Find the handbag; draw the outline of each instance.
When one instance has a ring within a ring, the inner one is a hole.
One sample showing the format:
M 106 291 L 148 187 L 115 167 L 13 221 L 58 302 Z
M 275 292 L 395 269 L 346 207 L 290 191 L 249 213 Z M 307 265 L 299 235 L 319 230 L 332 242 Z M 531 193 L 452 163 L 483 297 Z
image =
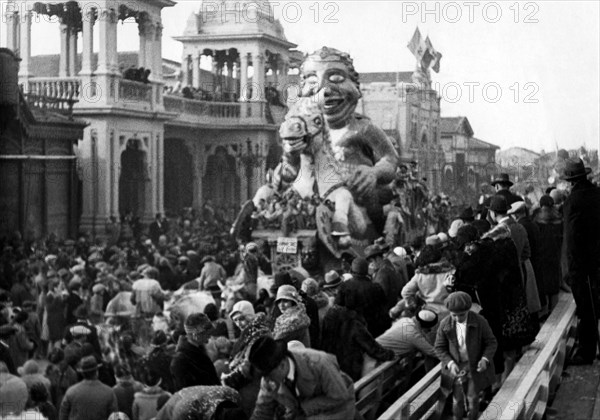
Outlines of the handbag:
M 504 313 L 505 317 L 502 327 L 502 334 L 504 339 L 511 346 L 521 347 L 533 343 L 540 328 L 538 323 L 533 318 L 529 312 L 524 297 L 521 297 L 515 307 L 510 309 L 505 309 Z

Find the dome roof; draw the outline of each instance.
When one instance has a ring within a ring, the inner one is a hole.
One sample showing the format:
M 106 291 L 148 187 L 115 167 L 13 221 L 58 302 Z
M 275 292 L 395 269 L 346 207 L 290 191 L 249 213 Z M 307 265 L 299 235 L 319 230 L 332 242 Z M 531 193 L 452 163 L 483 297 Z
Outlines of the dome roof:
M 219 3 L 212 1 L 203 2 L 199 12 L 191 15 L 188 19 L 184 35 L 188 36 L 199 35 L 215 36 L 234 35 L 266 34 L 281 40 L 287 41 L 282 25 L 274 16 L 274 8 L 268 0 L 259 2 L 246 0 L 224 0 Z

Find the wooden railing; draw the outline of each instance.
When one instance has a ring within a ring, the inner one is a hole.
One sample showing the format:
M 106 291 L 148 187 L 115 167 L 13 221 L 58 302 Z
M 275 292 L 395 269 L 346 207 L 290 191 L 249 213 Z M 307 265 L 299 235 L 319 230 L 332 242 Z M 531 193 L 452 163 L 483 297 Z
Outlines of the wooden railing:
M 414 378 L 416 373 L 421 371 L 424 367 L 424 361 L 412 358 L 403 358 L 383 363 L 354 384 L 356 410 L 360 413 L 365 420 L 375 419 L 383 401 L 388 399 L 396 398 L 407 390 L 411 384 L 411 378 Z
M 535 341 L 521 358 L 501 388 L 484 413 L 481 418 L 504 420 L 529 419 L 542 419 L 549 400 L 553 397 L 560 380 L 566 358 L 573 346 L 576 327 L 575 303 L 571 294 L 563 294 L 554 310 L 538 334 Z
M 27 86 L 24 87 L 27 94 L 30 94 L 37 97 L 44 97 L 52 99 L 65 100 L 79 99 L 81 92 L 81 81 L 77 78 L 33 78 L 28 79 Z
M 528 419 L 541 419 L 548 403 L 559 383 L 566 356 L 573 346 L 576 326 L 575 305 L 571 294 L 562 294 L 557 305 L 526 352 L 520 359 L 498 393 L 481 415 L 481 419 L 507 420 Z M 438 365 L 402 396 L 380 416 L 379 420 L 429 419 L 440 414 L 435 411 L 441 398 L 440 382 L 441 378 L 441 365 Z

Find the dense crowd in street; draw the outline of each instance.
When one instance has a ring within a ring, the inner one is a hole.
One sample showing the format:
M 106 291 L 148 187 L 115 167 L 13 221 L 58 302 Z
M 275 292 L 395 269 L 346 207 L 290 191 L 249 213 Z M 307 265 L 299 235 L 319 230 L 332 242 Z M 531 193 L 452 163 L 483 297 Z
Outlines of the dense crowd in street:
M 386 235 L 364 249 L 364 256 L 344 255 L 341 268 L 311 277 L 302 269 L 270 274 L 269 247 L 261 242 L 239 243 L 228 234 L 231 221 L 208 203 L 198 212 L 188 209 L 168 220 L 160 214 L 145 233 L 130 214 L 107 222 L 105 235 L 92 241 L 85 235 L 63 241 L 50 236 L 45 242 L 26 243 L 19 234 L 3 239 L 0 266 L 0 393 L 3 419 L 95 420 L 118 419 L 140 420 L 317 418 L 340 419 L 356 418 L 353 384 L 382 362 L 399 358 L 424 360 L 426 370 L 442 362 L 442 388 L 451 393 L 454 418 L 478 418 L 479 408 L 493 397 L 557 303 L 560 290 L 573 293 L 581 317 L 579 349 L 571 363 L 588 364 L 596 357 L 595 300 L 598 277 L 600 192 L 586 177 L 587 170 L 575 160 L 564 178 L 573 184 L 571 192 L 549 188 L 534 207 L 510 191 L 511 180 L 502 173 L 491 183 L 497 190 L 476 208 L 464 208 L 442 228 L 405 243 L 397 242 L 402 235 Z M 317 203 L 292 201 L 280 205 L 296 227 L 305 226 Z M 253 216 L 256 223 L 268 225 L 278 205 L 262 202 Z

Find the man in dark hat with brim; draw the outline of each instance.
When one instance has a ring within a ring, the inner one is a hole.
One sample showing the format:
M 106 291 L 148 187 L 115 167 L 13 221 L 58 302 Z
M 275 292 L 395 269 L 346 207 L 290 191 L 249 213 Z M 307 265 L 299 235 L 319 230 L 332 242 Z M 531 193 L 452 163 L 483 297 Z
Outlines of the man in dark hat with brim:
M 514 184 L 510 180 L 508 173 L 500 173 L 490 184 L 496 189 L 496 195 L 502 196 L 506 199 L 508 206 L 517 201 L 523 201 L 523 199 L 510 191 L 510 187 Z
M 252 418 L 273 418 L 280 408 L 285 410 L 284 418 L 318 418 L 338 420 L 353 419 L 355 414 L 355 399 L 352 379 L 341 371 L 334 355 L 311 349 L 294 347 L 288 350 L 285 342 L 266 336 L 260 338 L 252 345 L 249 355 L 249 361 L 262 377 L 261 386 Z
M 98 370 L 99 366 L 94 356 L 87 356 L 82 358 L 78 366 L 78 372 L 82 375 L 83 379 L 78 383 L 70 387 L 66 392 L 60 407 L 59 419 L 80 420 L 105 420 L 114 412 L 118 411 L 117 399 L 112 389 L 98 380 Z
M 338 295 L 343 295 L 346 289 L 355 289 L 352 293 L 363 298 L 361 304 L 357 309 L 365 318 L 369 332 L 375 337 L 384 332 L 391 324 L 391 320 L 387 314 L 386 303 L 386 297 L 381 285 L 372 282 L 368 272 L 369 264 L 366 259 L 358 257 L 352 261 L 351 270 L 352 278 L 344 282 L 339 286 Z
M 598 335 L 597 318 L 600 312 L 600 308 L 595 304 L 598 300 L 596 285 L 600 283 L 600 189 L 589 181 L 588 176 L 591 172 L 591 168 L 586 168 L 581 159 L 566 159 L 562 179 L 570 182 L 572 186 L 571 193 L 563 205 L 564 235 L 568 265 L 568 273 L 573 293 L 577 306 L 577 314 L 580 319 L 578 330 L 579 346 L 570 363 L 575 365 L 592 364 L 597 353 Z

